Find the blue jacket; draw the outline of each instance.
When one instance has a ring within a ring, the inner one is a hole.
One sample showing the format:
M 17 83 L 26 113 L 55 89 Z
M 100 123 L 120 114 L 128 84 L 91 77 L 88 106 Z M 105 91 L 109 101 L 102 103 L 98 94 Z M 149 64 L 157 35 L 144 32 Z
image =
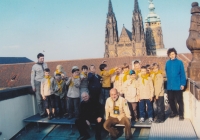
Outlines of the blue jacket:
M 101 84 L 100 81 L 102 77 L 97 74 L 89 73 L 88 72 L 88 76 L 89 86 L 88 84 L 89 89 L 97 89 L 101 88 Z
M 171 60 L 171 59 L 166 62 L 165 71 L 166 71 L 167 81 L 167 90 L 182 90 L 180 89 L 181 85 L 184 86 L 186 85 L 186 79 L 184 67 L 182 61 L 176 58 L 173 60 Z

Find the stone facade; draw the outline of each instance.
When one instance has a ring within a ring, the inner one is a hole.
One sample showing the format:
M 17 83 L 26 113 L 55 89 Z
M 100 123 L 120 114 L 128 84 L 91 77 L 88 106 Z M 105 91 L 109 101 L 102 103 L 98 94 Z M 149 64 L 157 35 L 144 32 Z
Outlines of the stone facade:
M 161 25 L 161 21 L 158 15 L 154 12 L 155 8 L 154 3 L 153 5 L 153 0 L 148 1 L 150 2 L 149 7 L 149 11 L 150 11 L 146 19 L 145 20 L 146 36 L 146 43 L 147 51 L 147 55 L 156 55 L 156 49 L 160 49 L 164 48 L 163 39 L 163 37 Z
M 123 26 L 121 34 L 118 40 L 118 34 L 117 23 L 115 15 L 113 11 L 111 0 L 109 0 L 108 12 L 107 17 L 106 25 L 105 38 L 105 50 L 104 57 L 106 58 L 111 57 L 115 57 L 134 56 L 142 56 L 146 55 L 145 35 L 143 24 L 143 22 L 141 12 L 138 5 L 138 0 L 135 0 L 135 4 L 133 13 L 132 24 L 132 33 Z

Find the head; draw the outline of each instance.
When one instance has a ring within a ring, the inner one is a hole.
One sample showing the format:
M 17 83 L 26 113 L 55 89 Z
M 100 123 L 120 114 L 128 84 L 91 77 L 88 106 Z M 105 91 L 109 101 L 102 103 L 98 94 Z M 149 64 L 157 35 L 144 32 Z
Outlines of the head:
M 90 98 L 88 93 L 87 92 L 83 92 L 81 95 L 82 101 L 88 101 L 89 99 Z
M 177 52 L 175 48 L 169 48 L 167 52 L 167 54 L 170 58 L 172 60 L 176 58 L 177 56 Z
M 90 68 L 90 72 L 95 73 L 96 71 L 96 69 L 94 65 L 90 65 L 89 70 Z
M 139 61 L 137 60 L 135 61 L 134 62 L 134 69 L 137 70 L 141 70 L 141 66 Z
M 113 101 L 116 101 L 118 99 L 119 95 L 117 91 L 117 89 L 113 88 L 110 90 L 110 96 Z
M 51 69 L 48 68 L 44 69 L 44 74 L 45 76 L 49 76 L 50 74 L 50 70 Z
M 136 79 L 136 74 L 134 70 L 130 70 L 129 74 L 131 79 L 133 80 Z
M 56 81 L 60 82 L 62 78 L 61 75 L 62 74 L 56 74 L 55 77 Z
M 99 67 L 100 71 L 107 70 L 107 65 L 105 64 L 101 64 Z
M 38 61 L 38 63 L 43 63 L 44 61 L 44 54 L 40 53 L 37 55 Z
M 146 65 L 147 73 L 150 73 L 151 71 L 151 66 L 148 64 Z
M 88 71 L 88 67 L 85 65 L 82 66 L 82 71 L 85 73 L 89 72 Z
M 56 68 L 57 71 L 58 69 L 58 72 L 63 72 L 63 66 L 61 65 L 57 65 Z
M 120 67 L 118 67 L 116 71 L 116 74 L 120 74 L 122 72 L 122 68 Z
M 159 64 L 155 63 L 154 62 L 152 66 L 153 72 L 157 73 L 155 72 L 158 72 L 159 68 L 160 70 Z
M 141 75 L 143 75 L 147 74 L 147 71 L 146 66 L 142 66 L 141 69 Z
M 126 63 L 124 63 L 123 68 L 123 72 L 127 72 L 129 69 L 129 65 Z
M 72 76 L 74 77 L 79 75 L 80 74 L 78 66 L 73 66 L 72 69 Z

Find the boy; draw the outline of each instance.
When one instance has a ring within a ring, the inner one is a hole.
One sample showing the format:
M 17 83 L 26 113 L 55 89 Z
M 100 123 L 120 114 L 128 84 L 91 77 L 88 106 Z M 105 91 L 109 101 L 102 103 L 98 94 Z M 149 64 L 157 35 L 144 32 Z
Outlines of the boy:
M 44 70 L 44 76 L 46 76 L 42 79 L 41 84 L 41 94 L 44 101 L 44 105 L 46 109 L 48 116 L 49 121 L 51 119 L 52 119 L 53 116 L 55 116 L 55 111 L 54 106 L 55 108 L 54 101 L 55 95 L 53 93 L 53 80 L 54 80 L 50 75 L 50 70 L 51 69 L 47 68 L 45 69 Z M 53 114 L 51 115 L 50 107 L 51 109 L 52 107 L 52 112 Z
M 104 63 L 100 65 L 99 68 L 101 72 L 100 71 L 100 75 L 102 78 L 102 87 L 101 96 L 100 103 L 103 105 L 105 105 L 106 100 L 109 96 L 109 91 L 111 87 L 111 75 L 115 73 L 113 72 L 115 72 L 117 68 L 114 68 L 110 70 L 107 69 L 107 65 L 103 62 Z
M 55 74 L 54 86 L 55 102 L 55 115 L 57 116 L 54 116 L 58 119 L 64 115 L 65 107 L 65 99 L 66 89 L 66 85 L 64 80 L 62 80 L 62 77 L 60 73 L 56 73 L 58 74 Z
M 164 117 L 165 113 L 164 100 L 164 81 L 162 73 L 163 72 L 158 69 L 160 69 L 158 64 L 156 63 L 155 63 L 152 65 L 153 69 L 153 74 L 152 74 L 154 86 L 156 99 L 157 113 L 157 120 L 154 122 L 159 123 L 163 123 L 164 121 L 165 115 Z
M 137 60 L 135 61 L 134 62 L 134 71 L 136 72 L 136 76 L 139 77 L 141 76 L 141 65 L 139 61 Z
M 116 90 L 117 88 L 118 93 L 120 94 L 123 92 L 121 91 L 122 89 L 121 75 L 122 69 L 123 68 L 119 67 L 118 68 L 115 72 L 115 74 L 111 77 L 111 81 L 113 84 L 113 86 Z
M 82 71 L 80 75 L 81 84 L 80 85 L 80 97 L 82 93 L 85 92 L 89 93 L 88 88 L 88 74 L 87 76 L 88 71 L 88 67 L 85 65 L 82 66 Z
M 136 75 L 134 70 L 130 70 L 129 76 L 130 74 L 130 79 L 129 79 L 125 82 L 123 86 L 125 91 L 124 94 L 125 98 L 128 102 L 129 104 L 129 108 L 132 108 L 133 111 L 132 116 L 135 116 L 131 118 L 133 119 L 133 120 L 137 122 L 138 121 L 137 112 L 137 104 L 138 100 L 137 93 L 137 89 L 138 83 L 137 85 Z
M 129 71 L 130 73 L 129 68 L 129 64 L 128 66 L 125 62 L 122 68 L 123 71 L 121 75 L 121 79 L 122 91 L 121 96 L 123 97 L 125 93 L 125 91 L 123 87 L 125 86 L 123 86 L 126 81 L 128 80 L 129 76 Z
M 153 121 L 153 110 L 151 102 L 154 95 L 153 92 L 154 94 L 154 89 L 153 85 L 152 78 L 147 75 L 147 70 L 145 66 L 142 66 L 141 69 L 141 75 L 138 80 L 138 86 L 137 91 L 139 102 L 140 121 L 140 123 L 143 123 L 144 122 L 145 112 L 145 107 L 147 103 L 147 109 L 148 107 L 147 111 L 149 120 L 149 123 L 152 123 Z
M 79 111 L 78 107 L 79 109 L 80 97 L 80 90 L 79 92 L 80 83 L 79 70 L 77 66 L 73 66 L 72 69 L 72 77 L 69 77 L 67 81 L 66 80 L 66 85 L 69 85 L 67 96 L 68 98 L 67 97 L 67 102 L 68 106 L 67 104 L 69 114 L 68 119 L 72 119 L 73 117 L 73 108 L 74 106 L 75 116 L 77 119 Z

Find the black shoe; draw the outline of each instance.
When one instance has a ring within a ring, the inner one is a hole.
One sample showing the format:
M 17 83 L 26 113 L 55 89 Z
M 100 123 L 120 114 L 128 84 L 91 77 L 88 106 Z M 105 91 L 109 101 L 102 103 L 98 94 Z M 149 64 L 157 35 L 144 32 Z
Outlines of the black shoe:
M 177 116 L 177 114 L 171 113 L 169 117 L 169 118 L 173 118 Z
M 81 136 L 81 135 L 76 139 L 79 140 L 85 136 Z
M 179 121 L 183 121 L 184 119 L 184 117 L 183 116 L 179 116 Z
M 154 122 L 157 123 L 163 123 L 165 121 L 158 119 Z
M 90 138 L 89 134 L 88 136 L 85 136 L 80 139 L 81 140 L 86 140 Z

